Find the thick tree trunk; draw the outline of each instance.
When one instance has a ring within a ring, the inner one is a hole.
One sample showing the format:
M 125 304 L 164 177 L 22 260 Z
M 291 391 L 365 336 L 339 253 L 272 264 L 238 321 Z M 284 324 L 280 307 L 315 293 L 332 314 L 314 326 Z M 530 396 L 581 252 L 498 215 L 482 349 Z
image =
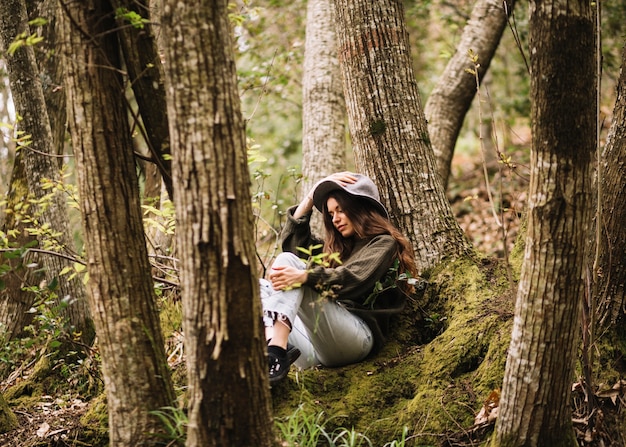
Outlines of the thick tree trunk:
M 187 358 L 189 398 L 187 446 L 271 446 L 273 441 L 266 358 L 253 241 L 252 211 L 244 125 L 240 109 L 231 32 L 226 0 L 216 0 L 199 4 L 190 1 L 166 0 L 163 10 L 165 35 L 168 105 L 173 153 L 176 160 L 173 173 L 176 199 L 177 242 L 181 263 L 181 281 L 184 312 L 183 325 Z
M 530 36 L 532 121 L 533 129 L 528 224 L 524 261 L 522 268 L 511 341 L 506 367 L 494 446 L 577 446 L 572 426 L 570 393 L 574 374 L 574 363 L 580 335 L 579 316 L 585 289 L 583 266 L 586 260 L 587 231 L 590 223 L 591 183 L 590 166 L 596 143 L 596 111 L 594 22 L 591 2 L 531 2 Z
M 471 17 L 464 29 L 461 39 L 454 55 L 448 63 L 436 86 L 431 93 L 426 103 L 425 114 L 428 121 L 428 129 L 433 150 L 435 154 L 438 170 L 445 189 L 448 183 L 454 148 L 466 114 L 477 91 L 476 75 L 468 73 L 467 70 L 476 70 L 480 81 L 484 78 L 499 43 L 509 15 L 514 7 L 515 0 L 478 0 L 474 6 Z M 474 64 L 469 54 L 471 50 L 478 58 L 478 69 Z
M 58 166 L 55 158 L 48 155 L 54 152 L 52 135 L 41 83 L 32 46 L 26 44 L 6 59 L 12 93 L 17 113 L 22 117 L 17 128 L 32 139 L 31 144 L 22 146 L 16 162 L 24 164 L 15 168 L 12 180 L 20 184 L 10 197 L 17 201 L 7 205 L 7 209 L 16 209 L 14 205 L 19 205 L 22 213 L 33 218 L 32 222 L 24 224 L 14 215 L 9 222 L 16 227 L 9 228 L 24 232 L 27 226 L 39 231 L 47 225 L 55 235 L 56 242 L 52 244 L 52 250 L 72 252 L 73 241 L 69 230 L 67 208 L 64 195 L 55 188 L 51 191 L 43 189 L 40 180 L 45 178 L 55 181 L 59 180 Z M 43 267 L 43 278 L 30 278 L 21 283 L 12 283 L 13 287 L 3 290 L 0 302 L 0 315 L 10 337 L 14 336 L 21 330 L 25 321 L 22 309 L 32 306 L 33 299 L 22 292 L 19 288 L 29 283 L 38 284 L 44 278 L 47 284 L 53 284 L 61 271 L 71 264 L 64 258 L 57 256 L 32 256 L 30 263 L 34 261 Z M 89 315 L 84 286 L 77 276 L 74 280 L 58 281 L 58 287 L 54 292 L 60 300 L 66 301 L 68 305 L 63 312 L 85 343 L 90 344 L 94 336 L 93 324 Z M 7 0 L 0 3 L 0 38 L 5 48 L 22 32 L 29 33 L 26 7 L 23 0 Z M 45 206 L 25 206 L 30 198 L 41 199 L 50 193 L 50 197 L 44 200 Z M 48 247 L 51 237 L 45 232 L 40 232 L 39 241 L 42 247 Z M 30 238 L 22 236 L 21 243 Z
M 622 64 L 617 89 L 617 96 L 613 114 L 613 121 L 609 132 L 600 167 L 601 205 L 596 221 L 599 226 L 599 256 L 594 277 L 598 294 L 600 329 L 618 323 L 623 326 L 625 317 L 626 299 L 626 238 L 624 238 L 624 224 L 626 220 L 626 158 L 626 44 L 622 51 Z
M 305 48 L 303 70 L 303 94 L 302 169 L 303 179 L 301 191 L 305 195 L 317 181 L 334 172 L 346 170 L 346 150 L 345 103 L 343 96 L 341 77 L 337 53 L 333 5 L 330 0 L 309 0 L 307 4 L 307 18 Z M 317 234 L 322 234 L 322 222 L 317 213 L 312 226 Z
M 409 238 L 416 252 L 417 265 L 420 270 L 432 267 L 445 257 L 454 257 L 469 251 L 469 245 L 455 219 L 436 170 L 434 156 L 428 140 L 428 132 L 411 62 L 408 38 L 404 22 L 402 2 L 391 0 L 373 2 L 369 0 L 335 0 L 339 48 L 339 58 L 342 70 L 349 121 L 357 168 L 369 174 L 379 186 L 383 202 L 388 205 L 392 218 Z
M 118 44 L 112 6 L 106 1 L 83 1 L 79 2 L 61 2 L 64 50 L 69 123 L 76 160 L 89 279 L 89 296 L 99 341 L 109 417 L 110 446 L 155 445 L 155 433 L 163 433 L 162 423 L 149 412 L 173 405 L 175 398 L 166 359 L 146 248 L 141 215 L 138 183 L 125 105 Z

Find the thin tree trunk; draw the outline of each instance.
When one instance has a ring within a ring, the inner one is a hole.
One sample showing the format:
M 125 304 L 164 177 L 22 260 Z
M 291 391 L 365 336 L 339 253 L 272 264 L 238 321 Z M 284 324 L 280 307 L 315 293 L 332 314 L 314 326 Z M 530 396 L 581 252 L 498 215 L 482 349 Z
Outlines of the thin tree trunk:
M 245 131 L 240 109 L 232 39 L 226 0 L 214 0 L 199 5 L 192 1 L 167 0 L 163 6 L 165 35 L 168 105 L 171 122 L 170 131 L 176 163 L 173 170 L 176 200 L 177 230 L 177 245 L 180 253 L 182 297 L 184 310 L 183 326 L 187 359 L 189 396 L 187 443 L 188 447 L 233 446 L 274 446 L 265 353 L 265 341 L 261 325 L 261 310 L 255 261 L 249 174 L 247 165 Z
M 428 140 L 428 131 L 412 66 L 402 3 L 394 0 L 373 1 L 367 0 L 335 0 L 339 48 L 350 128 L 357 166 L 371 176 L 379 187 L 383 202 L 388 205 L 392 218 L 409 238 L 416 252 L 417 265 L 420 270 L 431 268 L 446 257 L 454 257 L 465 253 L 471 248 L 455 219 L 436 171 L 434 156 Z
M 21 147 L 17 162 L 24 164 L 14 170 L 14 174 L 22 174 L 24 178 L 14 175 L 12 180 L 23 184 L 13 190 L 11 197 L 17 200 L 40 199 L 51 193 L 44 207 L 25 206 L 25 202 L 16 202 L 8 205 L 20 205 L 22 210 L 27 210 L 27 214 L 37 219 L 27 225 L 16 220 L 10 223 L 19 231 L 24 232 L 26 227 L 41 229 L 46 225 L 56 234 L 53 250 L 66 250 L 72 255 L 73 241 L 69 229 L 67 207 L 64 195 L 55 188 L 51 191 L 42 189 L 41 178 L 59 181 L 58 165 L 55 158 L 50 156 L 54 151 L 53 140 L 40 79 L 32 46 L 26 44 L 6 59 L 12 93 L 17 113 L 22 117 L 17 129 L 30 136 L 32 143 Z M 88 312 L 85 290 L 80 278 L 58 281 L 58 288 L 53 290 L 59 301 L 64 300 L 68 305 L 63 312 L 85 343 L 90 344 L 94 337 L 93 324 Z M 29 33 L 26 7 L 23 0 L 7 0 L 0 3 L 0 38 L 5 48 L 22 32 Z M 3 290 L 0 308 L 9 305 L 9 309 L 0 310 L 4 325 L 12 330 L 7 334 L 12 337 L 20 331 L 25 320 L 21 310 L 33 304 L 33 297 L 25 294 L 17 287 Z M 62 270 L 71 265 L 67 259 L 57 256 L 45 255 L 31 258 L 43 267 L 43 276 L 48 285 L 52 285 Z M 52 238 L 43 231 L 38 238 L 42 247 L 46 247 L 46 240 Z M 32 278 L 14 286 L 21 287 L 36 280 L 37 285 L 42 278 Z M 24 183 L 27 187 L 27 197 L 23 188 Z
M 617 324 L 622 325 L 624 321 L 626 304 L 626 238 L 624 238 L 624 224 L 626 220 L 626 166 L 626 44 L 622 50 L 622 64 L 617 87 L 617 96 L 613 114 L 613 120 L 602 156 L 600 181 L 601 189 L 601 206 L 596 220 L 599 226 L 599 256 L 594 277 L 597 284 L 595 288 L 598 292 L 599 314 L 600 329 Z
M 156 445 L 155 433 L 164 433 L 163 425 L 151 412 L 174 404 L 175 397 L 167 364 L 143 230 L 138 184 L 125 104 L 118 43 L 112 6 L 106 1 L 85 1 L 77 2 L 60 2 L 64 49 L 69 122 L 76 160 L 89 279 L 89 294 L 101 352 L 109 418 L 110 446 Z
M 591 2 L 571 2 L 563 0 L 551 3 L 531 2 L 530 36 L 532 121 L 533 129 L 528 224 L 525 252 L 518 293 L 512 339 L 509 349 L 493 446 L 537 446 L 554 447 L 578 445 L 573 431 L 570 396 L 577 348 L 580 339 L 579 316 L 585 289 L 583 266 L 586 260 L 587 232 L 590 221 L 591 187 L 591 160 L 595 149 L 596 111 L 594 17 Z
M 303 181 L 301 190 L 305 195 L 317 181 L 334 172 L 346 170 L 346 148 L 345 103 L 343 96 L 340 67 L 338 62 L 333 7 L 331 0 L 309 0 L 307 4 L 307 18 L 305 48 L 303 70 L 303 97 L 302 164 Z M 314 232 L 321 235 L 323 230 L 322 221 L 319 215 L 315 213 L 312 225 Z
M 125 64 L 139 109 L 148 147 L 152 157 L 152 161 L 157 167 L 169 196 L 173 201 L 173 193 L 171 173 L 170 146 L 164 83 L 164 73 L 153 30 L 148 0 L 112 0 L 112 5 L 116 11 L 120 10 L 134 12 L 146 20 L 139 26 L 132 26 L 123 15 L 118 15 L 119 33 Z
M 428 121 L 428 129 L 432 146 L 436 159 L 438 172 L 445 190 L 447 187 L 455 145 L 466 114 L 476 94 L 476 75 L 468 73 L 467 70 L 477 70 L 478 79 L 482 81 L 489 67 L 507 23 L 508 15 L 513 11 L 515 0 L 479 0 L 475 3 L 470 19 L 464 28 L 461 40 L 425 105 L 425 115 Z M 478 66 L 471 60 L 470 51 L 478 57 Z
M 52 133 L 52 153 L 58 156 L 64 153 L 66 138 L 66 105 L 65 92 L 62 87 L 63 81 L 63 67 L 57 49 L 58 45 L 57 38 L 56 2 L 45 0 L 33 0 L 26 4 L 30 20 L 42 18 L 48 22 L 41 26 L 40 36 L 44 38 L 38 45 L 35 54 L 38 63 L 47 112 Z M 63 158 L 58 157 L 58 167 L 62 166 Z
M 307 19 L 304 62 L 303 67 L 303 171 L 305 178 L 304 191 L 308 191 L 316 181 L 345 167 L 345 103 L 342 90 L 341 73 L 337 56 L 337 48 L 334 21 L 334 9 L 330 0 L 312 0 L 307 3 Z

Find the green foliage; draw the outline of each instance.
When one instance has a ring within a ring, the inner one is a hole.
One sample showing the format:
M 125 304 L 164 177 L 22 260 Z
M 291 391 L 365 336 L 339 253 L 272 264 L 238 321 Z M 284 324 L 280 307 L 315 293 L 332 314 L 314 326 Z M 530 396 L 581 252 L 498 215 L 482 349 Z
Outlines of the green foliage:
M 56 278 L 49 285 L 32 286 L 24 289 L 36 296 L 35 303 L 27 312 L 32 315 L 31 323 L 24 327 L 20 336 L 11 340 L 1 340 L 0 357 L 0 374 L 6 376 L 5 372 L 26 369 L 35 362 L 35 366 L 28 375 L 28 379 L 10 388 L 6 395 L 7 399 L 39 398 L 42 393 L 57 393 L 68 392 L 73 395 L 78 392 L 84 398 L 93 393 L 97 393 L 101 388 L 98 369 L 99 359 L 96 352 L 89 349 L 80 342 L 81 335 L 70 323 L 64 311 L 71 303 L 70 297 L 59 299 L 56 293 L 58 282 Z
M 321 445 L 332 447 L 370 447 L 374 445 L 365 433 L 360 432 L 353 427 L 349 428 L 338 426 L 331 428 L 338 420 L 345 418 L 344 416 L 329 416 L 322 410 L 317 410 L 310 405 L 301 402 L 293 413 L 285 417 L 276 419 L 275 423 L 284 446 L 315 447 Z M 383 447 L 404 447 L 407 440 L 408 429 L 405 427 L 400 439 L 386 443 Z
M 23 47 L 29 46 L 33 46 L 43 41 L 45 39 L 39 36 L 35 33 L 29 34 L 26 31 L 17 35 L 14 40 L 10 43 L 7 51 L 9 55 L 13 56 L 17 50 Z
M 145 24 L 149 23 L 149 20 L 144 18 L 136 12 L 123 7 L 116 8 L 115 15 L 116 20 L 122 20 L 128 22 L 133 28 L 138 29 L 144 29 Z
M 151 205 L 142 205 L 144 212 L 144 217 L 143 221 L 145 226 L 154 228 L 164 234 L 171 235 L 175 235 L 175 211 L 174 204 L 169 200 L 165 200 L 158 208 Z
M 2 343 L 0 351 L 0 365 L 14 365 L 21 361 L 24 356 L 28 356 L 32 349 L 45 346 L 52 350 L 58 349 L 62 344 L 63 340 L 74 340 L 80 335 L 73 332 L 66 317 L 63 316 L 63 311 L 70 303 L 70 299 L 66 298 L 59 300 L 55 292 L 59 281 L 55 278 L 49 285 L 25 287 L 25 291 L 33 293 L 36 297 L 35 303 L 27 312 L 33 315 L 33 322 L 24 328 L 22 336 L 7 342 Z
M 155 411 L 151 411 L 150 414 L 157 417 L 161 423 L 165 432 L 163 433 L 154 433 L 153 435 L 156 437 L 162 438 L 168 441 L 167 446 L 184 446 L 186 438 L 186 430 L 188 423 L 188 418 L 183 409 L 171 406 L 167 406 Z
M 323 247 L 322 243 L 321 244 L 313 245 L 308 248 L 299 247 L 295 248 L 308 256 L 308 263 L 309 265 L 313 264 L 327 268 L 331 266 L 331 262 L 334 262 L 341 266 L 342 263 L 339 257 L 339 253 L 320 253 L 319 249 Z

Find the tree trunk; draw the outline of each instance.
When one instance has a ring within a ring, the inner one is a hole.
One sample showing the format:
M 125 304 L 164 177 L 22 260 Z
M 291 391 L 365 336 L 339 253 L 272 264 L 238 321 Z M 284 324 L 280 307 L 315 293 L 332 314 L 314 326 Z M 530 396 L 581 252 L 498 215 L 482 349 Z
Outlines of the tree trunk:
M 112 7 L 106 0 L 60 3 L 64 47 L 68 116 L 76 161 L 89 277 L 89 295 L 99 341 L 108 406 L 110 445 L 118 446 L 155 445 L 155 433 L 163 433 L 162 423 L 149 412 L 173 405 L 175 398 L 165 355 L 164 344 L 158 316 L 143 230 L 138 184 L 125 104 L 118 43 Z
M 626 180 L 626 44 L 622 50 L 622 64 L 617 87 L 617 96 L 613 114 L 613 121 L 609 132 L 600 167 L 601 197 L 601 206 L 596 220 L 599 227 L 599 256 L 595 271 L 594 279 L 597 283 L 595 289 L 600 292 L 597 301 L 599 305 L 599 321 L 601 329 L 618 323 L 623 326 L 626 301 L 626 240 L 624 236 L 624 222 L 626 222 Z
M 35 54 L 39 68 L 46 108 L 52 133 L 52 153 L 58 156 L 64 154 L 66 131 L 66 102 L 65 93 L 62 87 L 63 81 L 63 70 L 61 60 L 56 49 L 58 45 L 57 36 L 56 3 L 48 0 L 32 0 L 27 3 L 27 8 L 30 20 L 41 18 L 47 19 L 47 23 L 41 26 L 39 33 L 43 39 L 38 45 Z M 63 157 L 58 157 L 58 166 L 62 167 Z
M 533 128 L 528 224 L 525 252 L 518 293 L 514 324 L 505 373 L 494 446 L 577 446 L 571 419 L 570 393 L 574 372 L 574 363 L 580 335 L 579 316 L 584 293 L 583 266 L 586 260 L 587 231 L 590 222 L 591 182 L 590 166 L 596 143 L 596 112 L 594 19 L 591 2 L 531 2 L 530 34 L 532 122 Z
M 53 153 L 52 136 L 41 83 L 32 46 L 26 44 L 6 59 L 12 95 L 17 112 L 22 118 L 18 125 L 18 129 L 31 137 L 33 143 L 21 147 L 16 163 L 24 163 L 15 169 L 12 181 L 22 184 L 13 190 L 16 194 L 10 196 L 18 202 L 7 204 L 7 209 L 16 209 L 15 205 L 19 204 L 26 217 L 31 216 L 34 220 L 27 224 L 19 222 L 19 217 L 12 216 L 11 228 L 23 233 L 27 227 L 40 231 L 37 237 L 42 248 L 48 248 L 48 243 L 54 238 L 51 250 L 68 252 L 72 255 L 73 241 L 69 229 L 67 209 L 64 195 L 55 188 L 51 191 L 42 189 L 41 178 L 59 181 L 58 167 L 55 159 L 48 155 Z M 43 278 L 32 278 L 20 283 L 13 283 L 14 287 L 3 290 L 0 302 L 0 314 L 3 323 L 9 330 L 7 336 L 15 336 L 22 328 L 26 320 L 21 310 L 30 308 L 34 298 L 23 293 L 20 288 L 28 283 L 37 284 L 44 279 L 51 286 L 62 270 L 71 265 L 65 257 L 46 255 L 29 258 L 43 267 Z M 54 290 L 59 300 L 64 300 L 68 305 L 63 312 L 85 344 L 92 343 L 94 336 L 93 324 L 88 311 L 84 286 L 77 276 L 74 280 L 58 281 L 58 288 Z M 26 7 L 23 0 L 7 0 L 0 3 L 0 38 L 5 48 L 21 33 L 29 33 Z M 49 194 L 44 206 L 26 206 L 24 200 L 32 198 L 42 199 Z M 52 238 L 45 229 L 46 224 L 56 235 Z M 27 185 L 27 192 L 22 186 Z
M 428 129 L 437 164 L 437 169 L 445 190 L 447 187 L 454 148 L 466 114 L 477 91 L 476 77 L 465 70 L 477 70 L 469 54 L 471 50 L 478 58 L 477 78 L 482 81 L 489 67 L 507 23 L 507 19 L 515 4 L 515 0 L 479 0 L 475 3 L 470 20 L 464 28 L 460 43 L 428 99 L 425 108 L 425 115 L 428 120 Z
M 346 170 L 345 105 L 341 82 L 341 73 L 337 57 L 337 49 L 334 22 L 334 9 L 330 0 L 309 0 L 307 4 L 307 18 L 305 48 L 303 70 L 303 94 L 302 167 L 303 179 L 301 191 L 305 195 L 317 181 L 334 172 Z M 321 235 L 323 231 L 322 221 L 319 214 L 314 214 L 315 221 L 311 223 L 315 233 Z
M 368 0 L 335 0 L 339 48 L 339 58 L 342 69 L 348 116 L 357 167 L 372 177 L 379 187 L 382 201 L 389 206 L 392 218 L 409 238 L 416 252 L 417 267 L 421 270 L 432 267 L 445 257 L 455 257 L 468 251 L 470 247 L 455 219 L 436 171 L 434 156 L 428 140 L 428 133 L 413 70 L 401 2 L 390 0 L 372 2 Z
M 226 0 L 206 2 L 201 5 L 190 1 L 169 0 L 164 3 L 163 16 L 165 35 L 168 105 L 173 153 L 177 161 L 173 171 L 177 221 L 177 244 L 180 255 L 182 296 L 184 312 L 183 325 L 187 358 L 189 398 L 187 446 L 271 446 L 273 442 L 265 342 L 261 325 L 261 312 L 255 261 L 252 212 L 244 126 L 239 103 L 232 39 Z
M 152 161 L 157 167 L 169 196 L 173 201 L 169 136 L 164 81 L 164 73 L 153 30 L 149 7 L 147 0 L 111 0 L 115 11 L 122 10 L 136 13 L 146 21 L 140 25 L 132 26 L 124 15 L 118 15 L 119 36 L 125 64 L 133 91 L 138 105 L 145 134 L 145 138 L 152 157 Z

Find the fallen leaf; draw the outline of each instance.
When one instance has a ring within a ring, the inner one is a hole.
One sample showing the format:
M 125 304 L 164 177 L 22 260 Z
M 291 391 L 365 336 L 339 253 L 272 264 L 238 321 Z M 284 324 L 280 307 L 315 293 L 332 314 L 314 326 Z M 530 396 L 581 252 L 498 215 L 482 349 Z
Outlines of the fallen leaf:
M 36 432 L 36 435 L 41 438 L 44 438 L 49 431 L 50 430 L 50 426 L 47 422 L 43 422 Z

